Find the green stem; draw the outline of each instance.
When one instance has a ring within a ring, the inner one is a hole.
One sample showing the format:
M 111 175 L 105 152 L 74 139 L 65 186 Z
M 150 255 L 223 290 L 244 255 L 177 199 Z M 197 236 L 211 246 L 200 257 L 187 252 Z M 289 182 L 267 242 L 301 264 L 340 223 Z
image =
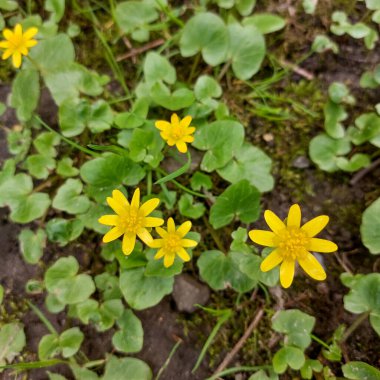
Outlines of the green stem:
M 149 196 L 152 192 L 152 170 L 149 170 L 147 176 L 147 193 Z
M 210 224 L 206 216 L 203 216 L 203 220 L 206 226 L 218 248 L 221 252 L 226 253 L 227 250 L 225 249 L 224 245 L 220 239 L 218 234 L 217 233 Z
M 84 368 L 90 368 L 99 366 L 103 365 L 106 361 L 105 359 L 98 359 L 100 360 L 96 360 L 88 362 L 83 365 Z
M 98 157 L 99 155 L 93 151 L 82 146 L 65 137 L 45 123 L 40 117 L 35 115 L 34 117 L 43 127 L 56 134 L 63 140 L 70 145 L 75 148 L 81 151 L 94 157 Z
M 161 178 L 154 183 L 157 184 L 165 183 L 174 179 L 187 172 L 191 165 L 191 156 L 189 151 L 187 151 L 187 156 L 188 160 L 187 161 L 183 166 L 171 173 L 162 178 Z
M 263 365 L 261 366 L 251 366 L 253 367 L 248 366 L 236 367 L 230 368 L 220 372 L 206 379 L 207 380 L 215 380 L 220 378 L 223 376 L 239 372 L 251 372 L 263 369 L 263 370 L 272 368 L 272 366 L 268 365 Z
M 340 343 L 344 343 L 357 328 L 367 319 L 370 313 L 369 311 L 364 313 L 363 313 L 358 316 L 346 331 Z
M 310 334 L 310 337 L 315 341 L 327 349 L 330 349 L 329 345 L 319 338 L 313 334 Z
M 27 300 L 28 301 L 26 301 L 28 305 L 39 318 L 50 332 L 53 334 L 59 335 L 57 331 L 51 323 L 45 316 L 34 304 Z
M 169 354 L 168 358 L 167 359 L 163 365 L 158 372 L 156 377 L 155 380 L 159 380 L 159 379 L 161 375 L 167 367 L 169 364 L 171 359 L 177 350 L 179 346 L 182 342 L 182 340 L 179 340 L 173 347 Z
M 179 19 L 175 16 L 173 14 L 169 8 L 163 5 L 160 1 L 161 0 L 155 0 L 156 4 L 157 3 L 163 13 L 164 12 L 167 16 L 167 17 L 175 23 L 180 27 L 183 28 L 185 25 L 183 21 Z

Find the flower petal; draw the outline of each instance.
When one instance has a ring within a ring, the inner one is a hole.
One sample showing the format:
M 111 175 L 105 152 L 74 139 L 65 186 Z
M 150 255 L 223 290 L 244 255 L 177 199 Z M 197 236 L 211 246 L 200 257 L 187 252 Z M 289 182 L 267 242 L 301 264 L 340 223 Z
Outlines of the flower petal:
M 13 31 L 12 31 L 9 29 L 4 29 L 3 32 L 2 32 L 5 39 L 8 40 L 12 39 L 13 35 Z
M 115 226 L 120 223 L 120 219 L 118 215 L 105 215 L 101 217 L 98 220 L 99 223 L 110 226 Z
M 117 227 L 114 227 L 103 236 L 103 242 L 106 243 L 107 243 L 114 240 L 118 239 L 123 233 L 124 232 Z
M 174 112 L 171 116 L 171 124 L 179 124 L 179 119 L 177 114 L 175 113 Z
M 14 52 L 10 49 L 7 49 L 7 51 L 6 49 L 2 55 L 2 59 L 4 60 L 8 59 L 12 54 Z
M 38 32 L 38 28 L 34 27 L 30 27 L 32 28 L 28 28 L 23 35 L 24 41 L 27 40 L 29 40 L 35 36 Z
M 110 207 L 114 210 L 116 214 L 121 215 L 125 215 L 127 212 L 128 211 L 125 205 L 124 206 L 118 202 L 118 201 L 113 198 L 109 197 L 107 197 L 107 202 Z
M 181 242 L 182 247 L 188 248 L 192 248 L 196 246 L 199 243 L 195 241 L 190 239 L 182 239 Z
M 165 254 L 164 259 L 164 266 L 167 268 L 173 265 L 175 257 L 175 254 L 173 253 L 169 253 L 169 252 Z
M 190 135 L 194 133 L 196 129 L 195 127 L 188 127 L 184 132 L 185 135 Z
M 0 40 L 0 48 L 2 48 L 6 49 L 10 47 L 10 45 L 9 41 L 2 40 L 1 42 Z
M 187 251 L 183 248 L 181 248 L 177 253 L 178 256 L 185 262 L 191 261 L 190 260 L 191 258 Z
M 132 233 L 126 233 L 123 238 L 122 245 L 122 250 L 125 255 L 127 255 L 131 254 L 135 246 L 136 238 L 136 234 Z
M 260 266 L 260 270 L 264 272 L 270 271 L 271 270 L 278 265 L 283 261 L 283 257 L 279 249 L 275 249 L 263 260 Z
M 164 220 L 162 218 L 152 217 L 146 217 L 145 220 L 144 225 L 145 223 L 145 227 L 156 227 L 160 226 L 164 224 Z
M 164 240 L 162 239 L 155 239 L 151 242 L 150 242 L 149 246 L 152 248 L 161 248 L 163 246 Z
M 194 137 L 189 135 L 186 135 L 188 136 L 184 136 L 182 139 L 182 142 L 187 143 L 192 143 L 194 141 Z
M 252 241 L 260 245 L 271 247 L 275 247 L 276 246 L 275 239 L 276 235 L 272 232 L 271 231 L 257 230 L 251 230 L 249 233 L 249 237 L 250 237 Z
M 176 146 L 179 152 L 182 153 L 186 153 L 187 151 L 187 146 L 185 142 L 181 141 L 180 141 L 176 143 Z
M 191 221 L 186 221 L 178 227 L 177 232 L 181 237 L 185 237 L 190 230 L 192 226 L 192 225 Z
M 161 259 L 164 255 L 165 257 L 166 251 L 163 249 L 159 249 L 161 250 L 158 250 L 154 257 L 154 259 L 159 260 L 157 259 Z
M 307 254 L 302 259 L 298 259 L 298 261 L 300 265 L 309 276 L 316 280 L 321 281 L 325 280 L 326 278 L 326 273 L 324 269 L 317 259 L 311 253 L 307 252 Z
M 301 228 L 309 237 L 311 237 L 315 236 L 325 228 L 329 221 L 329 217 L 325 215 L 321 215 L 321 216 L 316 217 L 304 224 Z
M 26 41 L 24 45 L 26 46 L 24 47 L 30 48 L 36 45 L 37 45 L 38 41 L 33 39 Z
M 140 205 L 140 189 L 138 188 L 137 187 L 133 195 L 131 202 L 131 206 L 138 209 Z
M 155 127 L 158 128 L 158 129 L 163 131 L 168 129 L 172 126 L 171 125 L 168 121 L 161 120 L 159 120 L 155 122 Z
M 115 201 L 124 206 L 126 209 L 129 207 L 129 203 L 127 199 L 123 193 L 119 190 L 115 189 L 112 193 L 112 197 L 116 200 Z M 128 206 L 128 207 L 126 207 L 125 206 Z
M 148 215 L 159 205 L 160 201 L 158 198 L 152 198 L 141 205 L 140 209 L 142 212 L 144 216 L 146 216 Z
M 316 238 L 311 238 L 310 241 L 308 248 L 309 251 L 319 252 L 326 253 L 334 252 L 338 250 L 338 246 L 334 243 L 328 240 Z
M 168 232 L 164 229 L 160 227 L 156 227 L 156 231 L 160 237 L 161 236 L 163 238 L 165 238 L 167 236 Z
M 298 204 L 295 204 L 290 207 L 287 220 L 287 224 L 288 228 L 289 226 L 300 227 L 301 221 L 301 210 Z
M 190 124 L 192 120 L 192 117 L 188 115 L 189 116 L 185 116 L 180 122 L 180 127 L 185 128 L 187 128 Z
M 149 246 L 153 239 L 151 235 L 146 228 L 141 228 L 137 233 L 138 237 L 146 244 Z
M 20 67 L 22 62 L 21 53 L 17 52 L 14 52 L 12 56 L 12 62 L 15 68 L 19 68 Z
M 273 212 L 269 210 L 266 210 L 264 214 L 264 217 L 266 222 L 272 231 L 277 234 L 279 232 L 286 228 L 286 227 L 283 221 Z
M 19 23 L 15 25 L 14 30 L 14 35 L 18 37 L 19 38 L 21 38 L 23 33 L 22 32 L 22 28 L 21 23 L 20 25 Z
M 281 265 L 280 270 L 280 279 L 281 285 L 285 288 L 291 287 L 290 286 L 294 277 L 295 265 L 295 261 L 293 260 L 284 260 Z
M 167 230 L 169 233 L 173 233 L 176 232 L 175 224 L 173 218 L 169 218 L 167 222 Z

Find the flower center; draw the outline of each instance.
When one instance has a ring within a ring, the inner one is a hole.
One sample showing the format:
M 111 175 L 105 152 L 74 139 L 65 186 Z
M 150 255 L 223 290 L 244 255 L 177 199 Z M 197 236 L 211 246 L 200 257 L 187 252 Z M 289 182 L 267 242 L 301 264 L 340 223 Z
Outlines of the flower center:
M 304 231 L 297 227 L 288 227 L 280 232 L 277 237 L 278 241 L 277 245 L 280 249 L 282 254 L 285 259 L 289 258 L 294 260 L 302 257 L 306 254 L 307 249 L 310 239 Z
M 176 125 L 172 127 L 171 132 L 171 136 L 173 140 L 177 141 L 181 139 L 184 135 L 184 131 L 179 126 Z
M 165 240 L 163 246 L 164 250 L 168 252 L 175 253 L 181 248 L 181 238 L 175 233 L 169 233 L 165 238 Z
M 126 232 L 130 232 L 137 233 L 137 231 L 143 227 L 144 227 L 144 217 L 139 211 L 137 208 L 133 208 L 131 207 L 128 215 L 121 219 L 121 228 L 125 230 Z

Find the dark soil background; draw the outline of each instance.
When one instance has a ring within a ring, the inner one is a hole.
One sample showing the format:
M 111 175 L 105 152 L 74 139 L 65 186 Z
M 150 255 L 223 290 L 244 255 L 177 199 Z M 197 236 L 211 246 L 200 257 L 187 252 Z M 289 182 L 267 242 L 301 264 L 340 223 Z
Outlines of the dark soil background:
M 339 275 L 348 270 L 354 273 L 380 272 L 380 258 L 371 255 L 361 242 L 359 230 L 362 212 L 380 195 L 379 184 L 380 168 L 373 170 L 354 185 L 349 184 L 352 175 L 345 173 L 328 174 L 317 169 L 307 158 L 309 140 L 323 129 L 323 105 L 329 84 L 334 81 L 344 81 L 352 90 L 358 101 L 349 111 L 351 118 L 371 109 L 379 100 L 380 90 L 363 91 L 358 84 L 362 72 L 373 68 L 380 60 L 378 46 L 372 51 L 366 50 L 362 41 L 356 41 L 349 37 L 333 37 L 341 49 L 338 55 L 328 52 L 310 57 L 299 65 L 315 77 L 311 82 L 293 71 L 270 91 L 286 93 L 320 115 L 312 119 L 294 112 L 291 106 L 284 106 L 297 119 L 275 123 L 256 117 L 252 107 L 234 93 L 243 87 L 238 81 L 225 86 L 224 99 L 237 115 L 246 121 L 248 138 L 268 153 L 273 160 L 276 183 L 274 190 L 263 197 L 263 209 L 269 208 L 284 218 L 291 203 L 300 203 L 305 221 L 324 213 L 330 216 L 330 223 L 321 236 L 337 243 L 340 249 L 337 254 L 323 254 L 322 259 L 328 275 L 327 282 L 317 283 L 299 272 L 291 288 L 286 291 L 278 287 L 270 291 L 274 310 L 297 308 L 316 317 L 315 335 L 327 342 L 340 324 L 350 325 L 356 317 L 343 309 L 343 297 L 349 291 L 340 282 Z M 254 296 L 244 295 L 242 302 L 246 307 L 237 311 L 234 318 L 223 326 L 203 364 L 195 374 L 190 374 L 203 345 L 216 321 L 200 309 L 192 314 L 181 312 L 172 296 L 167 296 L 158 306 L 136 313 L 142 322 L 144 330 L 144 348 L 137 356 L 147 362 L 156 374 L 166 361 L 171 350 L 178 340 L 182 341 L 160 380 L 203 380 L 209 376 L 242 335 L 258 306 L 263 303 L 264 294 L 260 289 Z M 65 313 L 49 314 L 44 307 L 44 295 L 29 295 L 24 292 L 25 284 L 30 278 L 41 279 L 45 269 L 59 257 L 73 255 L 78 259 L 82 270 L 91 270 L 98 261 L 100 235 L 85 241 L 85 236 L 63 248 L 47 245 L 41 265 L 31 266 L 24 262 L 19 251 L 17 236 L 21 227 L 8 222 L 8 210 L 0 209 L 0 242 L 1 250 L 0 281 L 6 290 L 5 309 L 0 318 L 3 323 L 18 318 L 26 325 L 27 347 L 20 360 L 27 361 L 37 360 L 38 343 L 42 336 L 49 332 L 25 303 L 26 298 L 39 307 L 59 331 L 69 326 Z M 270 1 L 258 9 L 281 14 L 288 19 L 288 25 L 281 37 L 268 38 L 268 46 L 274 55 L 293 63 L 308 52 L 315 35 L 329 29 L 333 1 L 321 0 L 316 15 L 308 16 L 301 12 L 296 1 Z M 368 322 L 364 322 L 342 346 L 344 361 L 359 360 L 380 368 L 380 340 Z M 257 329 L 258 341 L 249 340 L 230 365 L 259 365 L 268 362 L 268 346 L 273 354 L 280 346 L 280 337 L 269 332 L 271 314 L 267 314 Z M 111 342 L 112 332 L 100 333 L 87 326 L 80 326 L 86 337 L 81 348 L 90 359 L 101 359 L 113 350 Z M 0 129 L 0 165 L 8 155 L 5 140 L 6 129 L 11 129 L 18 123 L 12 111 L 8 110 L 0 120 L 5 129 Z M 52 126 L 57 126 L 56 114 L 57 110 L 48 93 L 44 91 L 39 109 L 40 116 Z M 214 309 L 234 306 L 236 294 L 229 290 L 212 295 L 208 305 Z M 312 358 L 318 358 L 340 376 L 339 366 L 329 363 L 322 357 L 320 344 L 312 343 L 307 352 Z M 46 369 L 29 371 L 28 380 L 47 380 Z M 66 366 L 49 367 L 50 372 L 58 372 L 71 379 L 72 375 Z M 9 86 L 0 84 L 0 101 L 5 101 L 9 91 Z M 188 273 L 199 282 L 196 266 L 193 262 L 188 268 Z M 338 1 L 333 10 L 351 7 L 350 2 Z M 6 380 L 15 378 L 10 371 L 5 371 L 0 378 Z M 259 228 L 266 228 L 262 218 L 253 225 Z M 229 233 L 221 236 L 227 247 L 229 241 Z M 359 17 L 362 11 L 359 5 L 352 17 Z M 203 232 L 201 222 L 195 222 L 195 228 Z M 296 377 L 283 375 L 280 379 L 291 379 Z

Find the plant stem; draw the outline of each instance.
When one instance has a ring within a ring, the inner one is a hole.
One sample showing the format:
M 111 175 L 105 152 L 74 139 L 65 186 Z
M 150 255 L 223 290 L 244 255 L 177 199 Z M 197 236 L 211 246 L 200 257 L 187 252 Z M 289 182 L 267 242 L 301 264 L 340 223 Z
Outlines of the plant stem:
M 152 170 L 149 170 L 147 176 L 147 194 L 150 195 L 152 191 Z
M 265 370 L 266 369 L 270 369 L 273 367 L 269 365 L 264 365 L 260 366 L 248 366 L 236 367 L 230 368 L 211 376 L 205 380 L 215 380 L 220 378 L 223 376 L 238 372 L 251 372 L 256 371 L 261 369 Z
M 170 352 L 168 357 L 165 362 L 162 366 L 158 372 L 156 377 L 155 380 L 159 380 L 160 377 L 169 364 L 171 359 L 177 350 L 179 346 L 182 342 L 182 340 L 178 340 L 176 344 L 175 344 Z
M 329 345 L 319 338 L 313 334 L 310 334 L 311 339 L 312 339 L 316 342 L 323 346 L 324 348 L 329 349 L 330 349 Z
M 203 216 L 203 220 L 207 228 L 216 244 L 218 248 L 218 249 L 224 253 L 227 251 L 219 237 L 219 236 L 210 224 L 206 216 Z
M 50 332 L 53 334 L 59 335 L 57 331 L 51 323 L 45 316 L 34 304 L 27 300 L 27 303 L 28 305 L 39 318 Z
M 370 313 L 369 311 L 358 315 L 358 316 L 346 331 L 340 343 L 344 343 L 357 328 L 367 319 Z

